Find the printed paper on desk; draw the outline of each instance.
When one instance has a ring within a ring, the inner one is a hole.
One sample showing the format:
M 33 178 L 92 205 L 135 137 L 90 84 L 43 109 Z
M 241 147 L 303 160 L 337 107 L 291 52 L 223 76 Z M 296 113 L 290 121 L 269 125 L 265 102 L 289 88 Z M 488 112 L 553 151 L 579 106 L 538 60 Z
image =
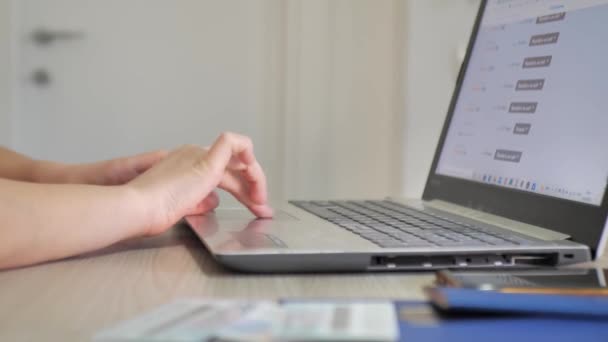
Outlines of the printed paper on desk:
M 394 305 L 390 302 L 294 302 L 281 305 L 270 301 L 224 301 L 197 299 L 186 299 L 177 301 L 103 331 L 95 336 L 96 341 L 217 341 L 395 341 L 398 337 L 398 329 Z

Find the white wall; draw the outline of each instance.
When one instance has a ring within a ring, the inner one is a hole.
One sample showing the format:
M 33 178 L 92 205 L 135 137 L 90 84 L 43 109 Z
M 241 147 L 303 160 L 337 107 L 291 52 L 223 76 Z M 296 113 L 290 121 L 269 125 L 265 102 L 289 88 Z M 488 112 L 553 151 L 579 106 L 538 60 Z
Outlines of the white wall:
M 406 94 L 405 99 L 404 146 L 405 144 L 403 171 L 404 178 L 403 187 L 404 194 L 409 197 L 419 197 L 422 193 L 432 160 L 460 66 L 460 59 L 465 49 L 479 4 L 478 0 L 460 0 L 456 1 L 434 0 L 411 0 L 406 2 L 406 27 L 405 84 Z
M 10 67 L 10 41 L 9 37 L 10 19 L 10 0 L 0 0 L 0 145 L 9 146 L 11 141 L 10 131 L 11 95 L 10 82 L 11 78 Z

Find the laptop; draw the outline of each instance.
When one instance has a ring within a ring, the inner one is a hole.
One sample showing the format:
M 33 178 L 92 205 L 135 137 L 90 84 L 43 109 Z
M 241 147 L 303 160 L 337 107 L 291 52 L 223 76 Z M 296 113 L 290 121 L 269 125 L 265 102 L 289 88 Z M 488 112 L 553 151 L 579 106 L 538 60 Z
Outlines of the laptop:
M 461 69 L 423 194 L 421 199 L 390 198 L 369 200 L 297 200 L 275 207 L 277 214 L 273 219 L 257 219 L 242 209 L 222 209 L 208 215 L 188 217 L 186 221 L 218 262 L 232 269 L 251 272 L 389 271 L 492 268 L 501 269 L 550 267 L 589 261 L 603 251 L 608 238 L 606 226 L 608 203 L 605 195 L 608 178 L 608 68 L 606 64 L 608 57 L 608 0 L 488 0 L 481 3 L 464 63 Z

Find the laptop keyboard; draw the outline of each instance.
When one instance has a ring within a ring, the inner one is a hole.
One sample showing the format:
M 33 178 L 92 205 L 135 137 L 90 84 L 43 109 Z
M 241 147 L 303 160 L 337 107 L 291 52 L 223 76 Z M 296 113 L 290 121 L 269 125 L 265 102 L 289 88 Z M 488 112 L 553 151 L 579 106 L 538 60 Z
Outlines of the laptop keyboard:
M 513 246 L 529 244 L 534 241 L 517 235 L 499 232 L 495 230 L 459 222 L 448 218 L 407 207 L 388 201 L 290 201 L 293 205 L 352 232 L 382 247 L 389 248 L 416 247 L 465 247 L 488 246 Z

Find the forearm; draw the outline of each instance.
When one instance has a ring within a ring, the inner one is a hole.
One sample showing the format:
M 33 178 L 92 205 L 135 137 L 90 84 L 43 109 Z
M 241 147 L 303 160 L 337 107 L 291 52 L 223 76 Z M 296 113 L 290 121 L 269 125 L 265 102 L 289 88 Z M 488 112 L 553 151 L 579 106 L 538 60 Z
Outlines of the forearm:
M 0 178 L 10 179 L 18 181 L 45 183 L 64 183 L 68 181 L 65 170 L 69 167 L 67 165 L 51 162 L 35 160 L 23 155 L 4 148 L 0 146 Z
M 16 267 L 70 256 L 101 248 L 125 239 L 142 235 L 146 230 L 147 224 L 150 219 L 145 203 L 138 194 L 126 186 L 55 185 L 26 183 L 0 179 L 0 268 Z

